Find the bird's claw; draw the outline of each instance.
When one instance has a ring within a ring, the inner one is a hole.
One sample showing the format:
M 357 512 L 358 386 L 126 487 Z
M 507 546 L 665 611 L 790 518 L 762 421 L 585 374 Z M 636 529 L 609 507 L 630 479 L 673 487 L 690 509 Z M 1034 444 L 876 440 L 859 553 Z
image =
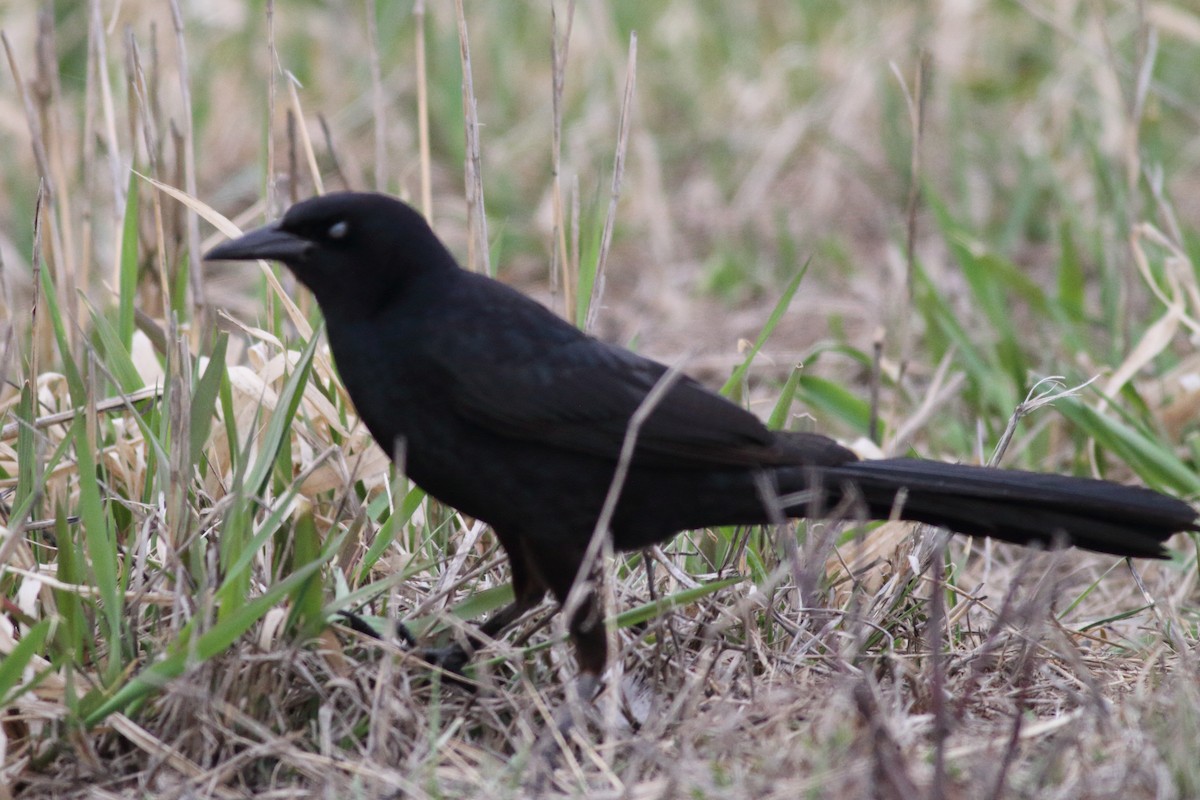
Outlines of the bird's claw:
M 441 647 L 430 647 L 417 650 L 416 655 L 428 664 L 453 676 L 464 676 L 464 670 L 470 659 L 470 655 L 461 644 L 452 644 Z

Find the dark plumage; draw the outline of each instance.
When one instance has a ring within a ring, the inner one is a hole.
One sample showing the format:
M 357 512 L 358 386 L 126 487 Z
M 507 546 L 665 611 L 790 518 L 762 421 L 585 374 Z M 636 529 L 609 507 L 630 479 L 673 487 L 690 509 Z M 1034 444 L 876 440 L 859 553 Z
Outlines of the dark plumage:
M 375 194 L 342 193 L 297 203 L 281 220 L 211 250 L 206 259 L 274 259 L 284 262 L 314 294 L 326 318 L 330 345 L 350 397 L 374 437 L 431 496 L 491 525 L 511 560 L 515 601 L 482 626 L 484 634 L 497 634 L 550 591 L 561 603 L 573 584 L 610 486 L 632 416 L 668 368 L 624 349 L 592 339 L 535 302 L 495 280 L 461 269 L 419 214 L 398 200 Z M 1151 490 L 1096 480 L 905 459 L 864 461 L 823 435 L 771 432 L 752 415 L 685 376 L 676 376 L 640 428 L 630 468 L 611 521 L 612 542 L 621 550 L 663 541 L 681 530 L 715 525 L 768 523 L 772 516 L 760 488 L 771 485 L 790 517 L 830 511 L 845 499 L 868 518 L 900 517 L 1021 544 L 1067 544 L 1116 555 L 1162 557 L 1164 543 L 1174 532 L 1197 529 L 1192 506 Z M 582 674 L 596 677 L 606 664 L 605 639 L 586 602 L 570 622 Z M 447 659 L 453 667 L 466 659 L 459 650 Z

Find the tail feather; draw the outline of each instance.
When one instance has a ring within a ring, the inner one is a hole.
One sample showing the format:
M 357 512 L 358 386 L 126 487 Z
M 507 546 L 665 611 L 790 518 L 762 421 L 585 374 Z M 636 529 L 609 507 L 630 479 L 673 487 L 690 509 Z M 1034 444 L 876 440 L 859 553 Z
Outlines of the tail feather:
M 1196 510 L 1187 503 L 1149 489 L 1084 478 L 981 467 L 915 459 L 888 459 L 851 462 L 827 469 L 822 476 L 828 489 L 840 496 L 848 483 L 849 491 L 861 497 L 873 518 L 885 518 L 896 512 L 901 518 L 945 527 L 959 533 L 987 536 L 1010 542 L 1050 546 L 1065 543 L 1090 550 L 1124 556 L 1166 558 L 1165 541 L 1178 532 L 1199 529 Z

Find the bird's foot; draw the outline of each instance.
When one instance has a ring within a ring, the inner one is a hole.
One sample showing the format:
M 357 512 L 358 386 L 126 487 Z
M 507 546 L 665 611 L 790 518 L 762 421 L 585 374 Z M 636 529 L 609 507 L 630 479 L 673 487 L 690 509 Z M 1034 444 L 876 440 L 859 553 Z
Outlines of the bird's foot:
M 576 679 L 573 687 L 569 687 L 562 703 L 555 711 L 552 719 L 553 725 L 542 732 L 534 746 L 533 752 L 536 771 L 534 777 L 533 789 L 536 796 L 542 794 L 558 763 L 564 747 L 571 747 L 571 732 L 581 723 L 594 722 L 596 709 L 594 702 L 603 687 L 598 676 L 590 672 L 580 674 Z
M 338 613 L 342 620 L 349 628 L 362 635 L 379 640 L 385 639 L 366 618 L 354 612 L 343 610 Z M 394 624 L 394 635 L 409 647 L 415 646 L 417 640 L 406 625 L 398 620 Z
M 439 647 L 427 647 L 415 651 L 416 656 L 444 675 L 446 681 L 468 688 L 474 688 L 475 684 L 465 677 L 465 668 L 470 661 L 471 655 L 463 645 L 457 643 Z

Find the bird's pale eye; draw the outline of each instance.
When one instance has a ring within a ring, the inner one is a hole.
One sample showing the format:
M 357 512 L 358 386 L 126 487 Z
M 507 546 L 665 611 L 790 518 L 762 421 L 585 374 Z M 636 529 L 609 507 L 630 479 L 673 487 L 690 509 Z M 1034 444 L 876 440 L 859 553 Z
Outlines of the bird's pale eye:
M 339 239 L 344 238 L 348 231 L 348 225 L 346 221 L 339 221 L 330 226 L 327 232 L 327 236 L 332 239 Z

